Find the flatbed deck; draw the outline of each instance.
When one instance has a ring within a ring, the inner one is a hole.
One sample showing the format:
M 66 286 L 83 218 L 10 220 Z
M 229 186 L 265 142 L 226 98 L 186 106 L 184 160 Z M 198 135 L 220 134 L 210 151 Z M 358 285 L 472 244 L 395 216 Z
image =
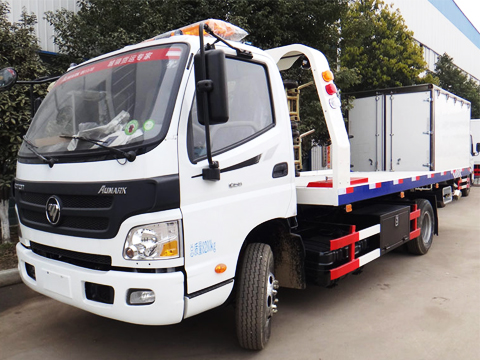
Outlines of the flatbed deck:
M 333 170 L 321 170 L 317 171 L 301 172 L 300 177 L 296 177 L 297 203 L 305 205 L 328 205 L 335 206 L 349 204 L 359 201 L 430 185 L 444 181 L 460 178 L 463 176 L 467 176 L 471 173 L 471 169 L 466 168 L 441 171 L 419 171 L 385 172 L 350 172 L 350 186 L 336 188 L 332 180 L 333 174 Z

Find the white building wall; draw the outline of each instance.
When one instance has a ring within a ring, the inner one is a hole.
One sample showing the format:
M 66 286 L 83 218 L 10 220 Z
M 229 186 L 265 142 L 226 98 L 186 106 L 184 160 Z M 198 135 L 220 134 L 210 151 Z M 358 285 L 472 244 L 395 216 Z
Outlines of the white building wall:
M 45 12 L 58 10 L 64 8 L 71 11 L 77 12 L 79 8 L 75 0 L 6 0 L 6 3 L 9 5 L 10 13 L 7 19 L 11 22 L 17 22 L 20 20 L 23 9 L 25 9 L 29 14 L 33 13 L 37 16 L 36 33 L 39 39 L 39 45 L 43 51 L 58 53 L 58 47 L 53 43 L 54 28 L 45 19 Z
M 480 49 L 454 25 L 433 5 L 427 0 L 383 0 L 388 4 L 393 4 L 393 9 L 399 9 L 400 13 L 404 19 L 408 29 L 414 32 L 414 38 L 427 48 L 424 49 L 424 54 L 430 70 L 434 70 L 434 65 L 438 56 L 447 53 L 458 67 L 480 82 Z

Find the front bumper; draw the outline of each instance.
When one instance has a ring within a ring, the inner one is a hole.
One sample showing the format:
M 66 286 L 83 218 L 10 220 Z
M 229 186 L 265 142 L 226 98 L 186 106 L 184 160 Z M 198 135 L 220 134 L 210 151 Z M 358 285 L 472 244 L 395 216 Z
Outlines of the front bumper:
M 18 264 L 20 275 L 24 283 L 35 291 L 62 302 L 98 315 L 130 323 L 148 325 L 165 325 L 178 323 L 184 318 L 184 274 L 180 271 L 164 273 L 134 273 L 118 271 L 102 271 L 92 270 L 41 257 L 19 243 L 17 245 Z M 126 302 L 129 289 L 149 289 L 155 292 L 155 303 L 148 305 L 130 305 Z M 113 299 L 112 304 L 92 300 L 87 297 L 86 283 L 99 285 L 106 288 L 113 288 Z M 35 275 L 33 279 L 31 272 L 27 273 L 27 265 L 35 267 Z

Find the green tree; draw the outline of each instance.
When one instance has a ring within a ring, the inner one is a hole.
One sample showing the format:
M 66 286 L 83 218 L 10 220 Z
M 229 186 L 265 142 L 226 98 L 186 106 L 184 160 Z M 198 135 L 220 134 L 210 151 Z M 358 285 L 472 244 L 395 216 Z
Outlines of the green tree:
M 9 92 L 0 92 L 0 216 L 2 231 L 2 240 L 7 243 L 10 239 L 8 216 L 8 204 L 10 192 L 10 186 L 15 174 L 17 154 L 23 137 L 30 123 L 31 115 L 29 86 L 16 85 Z M 7 19 L 9 8 L 4 2 L 0 1 L 0 68 L 13 67 L 17 70 L 20 79 L 25 80 L 35 79 L 45 75 L 46 71 L 39 58 L 37 53 L 39 49 L 36 36 L 34 34 L 34 26 L 36 22 L 36 17 L 23 12 L 19 22 L 10 23 Z M 41 88 L 36 91 L 36 96 L 41 96 L 45 91 Z
M 351 91 L 367 90 L 410 85 L 426 82 L 419 76 L 427 70 L 422 50 L 418 44 L 414 41 L 412 32 L 408 30 L 400 14 L 391 10 L 391 6 L 387 6 L 380 0 L 359 0 L 350 2 L 347 14 L 342 20 L 341 64 L 348 68 L 357 70 L 361 77 L 361 81 L 347 89 Z M 428 80 L 435 82 L 434 78 L 430 76 Z
M 127 45 L 135 44 L 167 31 L 175 29 L 190 23 L 209 18 L 217 18 L 224 19 L 228 11 L 226 10 L 227 2 L 198 0 L 78 0 L 79 11 L 75 14 L 71 11 L 64 9 L 46 13 L 46 18 L 55 30 L 54 42 L 58 45 L 61 53 L 68 55 L 71 61 L 79 62 L 123 47 Z
M 182 26 L 209 18 L 216 18 L 229 21 L 245 29 L 250 34 L 246 40 L 256 46 L 262 48 L 270 48 L 295 43 L 302 43 L 320 50 L 325 53 L 330 62 L 336 62 L 337 45 L 339 40 L 339 19 L 346 10 L 346 0 L 236 0 L 228 1 L 190 0 L 79 0 L 79 10 L 76 14 L 65 9 L 47 13 L 46 18 L 55 28 L 54 42 L 59 46 L 60 52 L 78 60 L 86 59 L 118 49 L 124 46 L 140 42 L 151 37 Z
M 464 73 L 453 63 L 453 59 L 446 53 L 439 57 L 435 65 L 434 75 L 439 78 L 439 86 L 446 90 L 455 94 L 471 102 L 471 118 L 480 118 L 480 85 L 470 78 Z

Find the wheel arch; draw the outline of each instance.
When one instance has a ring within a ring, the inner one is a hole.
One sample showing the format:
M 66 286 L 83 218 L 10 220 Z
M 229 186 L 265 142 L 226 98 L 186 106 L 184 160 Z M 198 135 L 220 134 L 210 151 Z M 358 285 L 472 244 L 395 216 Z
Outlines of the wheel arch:
M 292 234 L 288 219 L 272 219 L 257 226 L 249 233 L 242 245 L 237 263 L 236 275 L 238 274 L 239 266 L 241 263 L 247 246 L 252 243 L 263 243 L 268 244 L 271 248 L 274 256 L 275 272 L 276 279 L 279 280 L 280 286 L 289 288 L 302 289 L 306 288 L 305 271 L 304 265 L 305 255 L 305 251 L 302 239 L 298 234 Z
M 434 235 L 438 236 L 439 232 L 438 215 L 437 198 L 435 194 L 430 192 L 414 192 L 408 194 L 408 198 L 412 200 L 418 200 L 423 199 L 428 201 L 432 207 L 434 218 Z

